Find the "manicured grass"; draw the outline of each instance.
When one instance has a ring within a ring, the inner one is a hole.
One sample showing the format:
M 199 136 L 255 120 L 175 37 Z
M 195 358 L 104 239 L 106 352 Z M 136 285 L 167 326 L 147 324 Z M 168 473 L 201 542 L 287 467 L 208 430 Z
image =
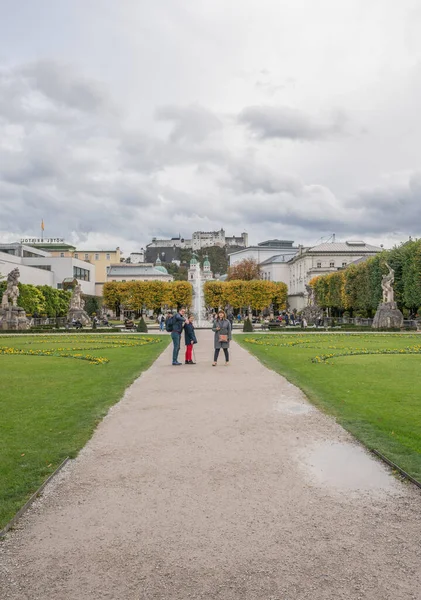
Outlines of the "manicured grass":
M 332 334 L 272 335 L 249 335 L 236 336 L 236 341 L 259 358 L 263 364 L 281 374 L 302 389 L 312 402 L 329 414 L 369 448 L 378 450 L 421 482 L 421 336 L 416 334 Z M 397 354 L 377 354 L 396 350 Z M 357 354 L 343 356 L 351 352 Z
M 110 407 L 122 397 L 125 389 L 143 371 L 149 367 L 170 341 L 170 336 L 108 335 L 83 336 L 85 335 L 56 335 L 0 337 L 0 529 L 6 524 L 31 495 L 67 456 L 74 457 L 91 436 L 95 427 L 107 413 Z M 32 356 L 9 354 L 16 351 L 33 352 L 42 351 L 45 356 Z M 86 355 L 92 356 L 91 360 L 108 359 L 107 363 L 93 364 L 85 359 Z M 58 354 L 68 354 L 77 358 L 62 358 Z

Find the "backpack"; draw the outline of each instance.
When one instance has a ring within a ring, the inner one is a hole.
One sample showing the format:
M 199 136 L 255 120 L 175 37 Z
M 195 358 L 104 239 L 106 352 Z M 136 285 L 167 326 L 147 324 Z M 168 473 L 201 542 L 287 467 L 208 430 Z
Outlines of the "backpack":
M 166 320 L 165 327 L 167 332 L 171 332 L 173 331 L 174 323 L 174 317 L 170 317 Z

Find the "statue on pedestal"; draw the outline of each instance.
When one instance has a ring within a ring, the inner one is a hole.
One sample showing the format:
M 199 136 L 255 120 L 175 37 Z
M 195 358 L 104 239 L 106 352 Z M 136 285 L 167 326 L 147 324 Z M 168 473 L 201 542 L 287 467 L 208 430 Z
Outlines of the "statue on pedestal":
M 394 291 L 392 286 L 394 282 L 394 270 L 385 262 L 387 269 L 388 267 L 389 273 L 382 276 L 382 282 L 381 282 L 383 293 L 383 303 L 394 302 Z
M 389 272 L 383 275 L 381 283 L 382 289 L 382 301 L 379 305 L 371 327 L 378 329 L 389 328 L 401 328 L 403 325 L 403 316 L 396 303 L 394 300 L 394 291 L 393 287 L 394 279 L 394 271 L 386 262 L 385 264 Z
M 323 311 L 321 307 L 317 304 L 316 300 L 315 289 L 311 286 L 305 283 L 305 291 L 303 295 L 306 300 L 306 305 L 302 312 L 302 316 L 306 319 L 307 323 L 315 324 L 319 323 L 322 318 L 323 320 Z
M 85 303 L 82 297 L 82 291 L 81 284 L 78 284 L 74 287 L 70 301 L 70 305 L 69 310 L 67 316 L 67 320 L 69 323 L 78 321 L 83 325 L 90 325 L 91 321 L 89 316 L 84 309 Z
M 8 274 L 7 279 L 7 286 L 6 290 L 3 295 L 2 300 L 2 306 L 9 306 L 9 303 L 16 307 L 17 305 L 17 299 L 19 296 L 18 280 L 19 280 L 20 273 L 18 268 L 15 268 Z
M 7 287 L 2 297 L 2 302 L 0 312 L 0 329 L 9 330 L 25 330 L 29 328 L 29 322 L 26 316 L 26 311 L 22 308 L 18 307 L 17 303 L 19 295 L 19 290 L 18 286 L 20 274 L 19 269 L 15 268 L 7 275 Z

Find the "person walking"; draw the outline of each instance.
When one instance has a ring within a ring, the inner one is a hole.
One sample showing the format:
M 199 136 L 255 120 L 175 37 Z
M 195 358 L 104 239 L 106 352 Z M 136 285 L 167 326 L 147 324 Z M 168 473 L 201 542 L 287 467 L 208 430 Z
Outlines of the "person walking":
M 180 308 L 178 312 L 174 314 L 169 321 L 167 325 L 167 331 L 170 326 L 171 335 L 173 343 L 173 349 L 172 366 L 178 366 L 182 364 L 178 360 L 178 355 L 180 350 L 181 336 L 184 325 L 186 320 L 184 316 L 185 312 L 185 308 Z
M 212 330 L 215 334 L 214 339 L 214 361 L 211 366 L 217 366 L 217 362 L 221 348 L 223 349 L 225 357 L 225 365 L 229 366 L 229 345 L 232 338 L 232 331 L 230 321 L 228 320 L 224 311 L 220 310 L 216 319 L 214 320 Z
M 193 360 L 192 356 L 193 352 L 193 345 L 197 343 L 197 339 L 195 334 L 194 323 L 194 319 L 191 314 L 186 321 L 184 327 L 185 343 L 186 347 L 185 358 L 185 364 L 197 364 Z

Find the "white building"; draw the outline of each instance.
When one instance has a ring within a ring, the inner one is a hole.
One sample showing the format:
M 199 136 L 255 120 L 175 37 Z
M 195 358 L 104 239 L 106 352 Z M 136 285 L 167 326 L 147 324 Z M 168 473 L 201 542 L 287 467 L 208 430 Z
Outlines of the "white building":
M 290 307 L 300 310 L 305 307 L 305 286 L 313 277 L 330 273 L 346 267 L 357 260 L 373 256 L 382 251 L 383 248 L 367 244 L 363 241 L 355 241 L 352 240 L 344 242 L 335 242 L 325 243 L 309 248 L 300 247 L 299 251 L 289 262 L 289 280 L 284 282 L 288 284 L 289 297 L 288 298 Z
M 57 289 L 61 289 L 64 280 L 77 279 L 81 285 L 83 293 L 89 295 L 95 295 L 95 266 L 87 262 L 69 257 L 65 258 L 54 256 L 43 250 L 19 243 L 0 244 L 0 272 L 5 275 L 17 266 L 20 272 L 20 282 L 25 284 L 40 285 L 48 285 Z
M 259 265 L 262 279 L 279 282 L 285 282 L 288 286 L 288 300 L 290 308 L 300 310 L 304 308 L 306 300 L 304 294 L 306 285 L 313 277 L 334 272 L 347 266 L 357 260 L 373 256 L 382 251 L 382 248 L 367 244 L 363 241 L 348 241 L 341 243 L 335 242 L 325 243 L 312 247 L 294 246 L 292 241 L 273 240 L 268 241 L 231 253 L 229 259 L 231 266 L 245 259 L 254 259 Z
M 143 248 L 139 251 L 130 253 L 127 263 L 134 264 L 144 263 L 145 261 L 145 251 Z
M 218 231 L 207 231 L 209 232 L 199 231 L 193 232 L 191 239 L 185 239 L 180 236 L 178 238 L 162 239 L 152 238 L 152 242 L 147 245 L 147 249 L 152 248 L 170 248 L 191 249 L 194 251 L 215 246 L 224 247 L 247 247 L 248 243 L 248 234 L 244 232 L 239 236 L 226 236 L 225 230 L 222 228 Z
M 134 281 L 159 281 L 170 282 L 174 280 L 173 276 L 168 273 L 167 269 L 158 263 L 155 267 L 152 263 L 140 263 L 136 264 L 120 263 L 109 266 L 107 270 L 107 281 L 127 282 Z
M 230 253 L 229 258 L 229 265 L 232 266 L 245 259 L 253 259 L 260 265 L 265 261 L 279 255 L 284 256 L 286 261 L 291 258 L 298 252 L 299 248 L 294 246 L 294 241 L 272 239 L 262 242 L 255 246 L 250 246 L 240 250 Z
M 203 264 L 203 268 L 201 268 L 199 262 L 194 254 L 191 260 L 188 274 L 188 280 L 193 281 L 197 276 L 198 269 L 200 273 L 200 278 L 204 281 L 213 280 L 213 274 L 211 270 L 211 265 L 208 257 L 206 254 Z

